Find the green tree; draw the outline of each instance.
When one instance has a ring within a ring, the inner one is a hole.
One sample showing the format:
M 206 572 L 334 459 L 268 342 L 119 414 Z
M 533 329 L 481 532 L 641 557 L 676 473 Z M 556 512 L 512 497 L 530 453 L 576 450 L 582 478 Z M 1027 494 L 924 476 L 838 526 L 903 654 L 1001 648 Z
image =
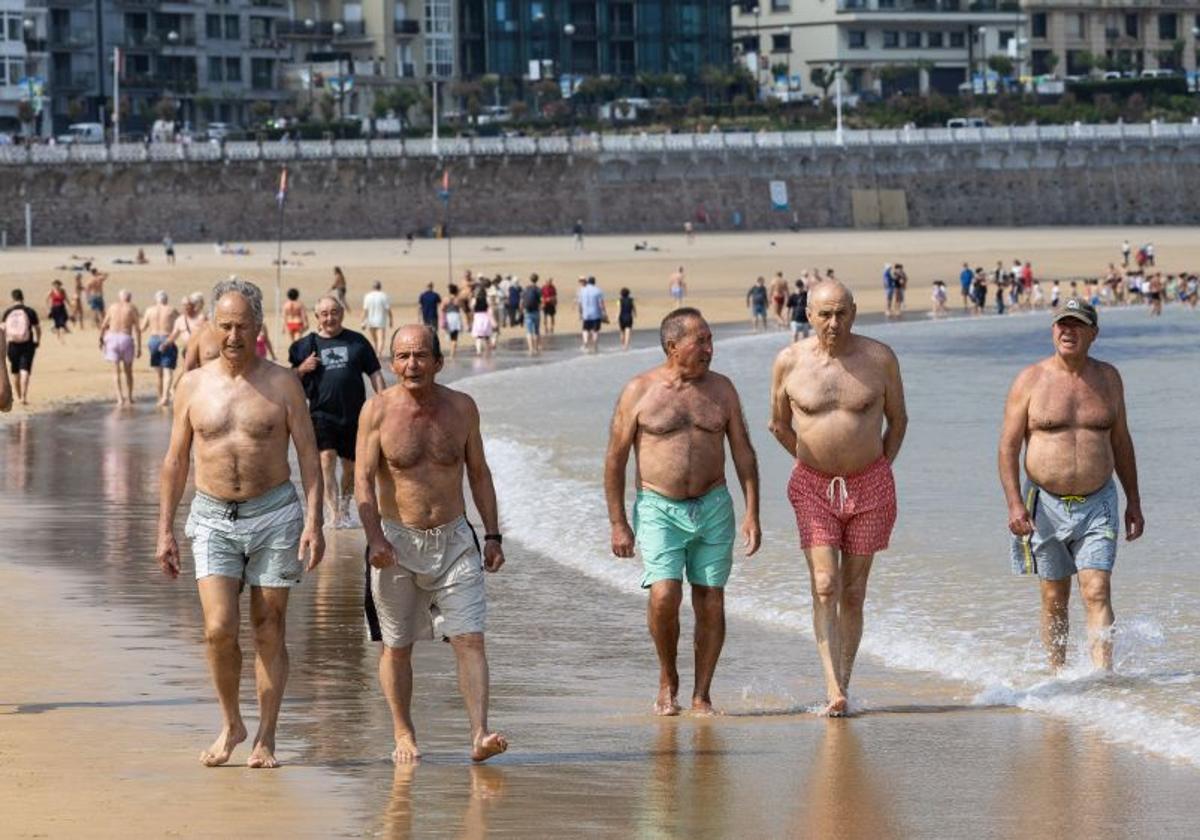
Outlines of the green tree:
M 333 121 L 336 109 L 336 101 L 332 95 L 326 90 L 317 101 L 317 109 L 322 122 L 328 125 Z
M 508 108 L 514 121 L 520 122 L 526 119 L 528 115 L 529 107 L 525 101 L 517 99 L 509 102 Z
M 1089 51 L 1085 50 L 1077 53 L 1075 59 L 1075 65 L 1077 70 L 1084 75 L 1088 75 L 1097 65 L 1098 61 L 1096 56 Z
M 258 100 L 253 103 L 250 108 L 251 115 L 256 125 L 261 125 L 268 121 L 273 113 L 273 106 L 269 102 L 262 100 Z
M 828 98 L 828 94 L 829 88 L 835 84 L 837 76 L 837 69 L 817 66 L 812 68 L 810 72 L 810 81 L 822 90 L 822 98 Z
M 993 55 L 988 58 L 987 64 L 989 68 L 999 76 L 1003 78 L 1008 78 L 1012 76 L 1014 71 L 1014 63 L 1012 59 L 1004 55 Z
M 18 103 L 17 110 L 17 116 L 18 120 L 25 130 L 25 135 L 30 135 L 33 133 L 32 126 L 36 119 L 36 115 L 32 103 L 27 100 L 22 100 Z
M 1049 75 L 1053 75 L 1056 67 L 1058 66 L 1060 60 L 1058 54 L 1053 52 L 1048 52 L 1045 56 L 1044 63 Z
M 177 108 L 175 101 L 168 97 L 164 97 L 159 99 L 155 106 L 155 111 L 157 119 L 167 122 L 173 122 L 176 116 Z
M 706 107 L 706 103 L 702 97 L 695 96 L 688 100 L 687 109 L 689 116 L 696 118 L 704 115 Z

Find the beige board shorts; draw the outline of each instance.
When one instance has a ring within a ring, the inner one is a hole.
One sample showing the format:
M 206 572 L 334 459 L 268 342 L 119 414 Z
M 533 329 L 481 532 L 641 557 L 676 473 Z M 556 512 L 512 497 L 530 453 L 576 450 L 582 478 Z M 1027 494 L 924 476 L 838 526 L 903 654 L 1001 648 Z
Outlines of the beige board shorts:
M 486 607 L 483 565 L 479 544 L 465 515 L 434 529 L 413 529 L 391 520 L 382 520 L 384 534 L 395 551 L 397 563 L 381 570 L 366 563 L 365 619 L 370 638 L 392 648 L 406 647 L 419 640 L 485 632 Z

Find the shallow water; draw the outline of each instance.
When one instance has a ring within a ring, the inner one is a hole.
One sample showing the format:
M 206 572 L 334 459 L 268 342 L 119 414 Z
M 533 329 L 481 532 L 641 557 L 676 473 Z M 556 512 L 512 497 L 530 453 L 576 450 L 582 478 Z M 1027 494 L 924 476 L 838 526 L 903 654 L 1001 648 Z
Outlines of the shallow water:
M 1098 355 L 1118 361 L 1126 375 L 1150 531 L 1142 544 L 1122 549 L 1115 584 L 1120 621 L 1118 679 L 1046 679 L 1035 642 L 1035 587 L 1007 575 L 1004 512 L 992 456 L 1004 388 L 1017 366 L 1040 355 L 1047 330 L 1034 318 L 869 328 L 896 346 L 905 372 L 912 426 L 897 471 L 903 507 L 893 548 L 876 567 L 856 697 L 872 714 L 832 723 L 805 713 L 823 693 L 810 637 L 807 587 L 783 490 L 789 463 L 765 431 L 767 375 L 779 336 L 733 338 L 718 344 L 717 368 L 736 377 L 764 468 L 766 547 L 752 562 L 738 564 L 728 592 L 732 623 L 714 693 L 730 715 L 718 721 L 657 720 L 646 714 L 656 678 L 634 563 L 609 556 L 599 470 L 609 412 L 625 377 L 658 361 L 657 350 L 612 353 L 479 376 L 458 383 L 479 399 L 503 514 L 510 564 L 489 582 L 493 722 L 508 733 L 514 749 L 486 768 L 465 761 L 466 726 L 447 645 L 419 646 L 414 713 L 427 759 L 412 772 L 389 766 L 390 722 L 375 680 L 375 654 L 361 627 L 361 533 L 330 530 L 330 557 L 294 594 L 288 629 L 292 671 L 279 734 L 283 761 L 316 769 L 357 803 L 343 815 L 351 836 L 816 836 L 1056 836 L 1070 829 L 1094 837 L 1187 836 L 1191 818 L 1186 793 L 1196 785 L 1198 587 L 1186 577 L 1186 522 L 1178 489 L 1194 471 L 1187 457 L 1150 439 L 1180 440 L 1197 387 L 1178 374 L 1195 364 L 1194 321 L 1176 312 L 1154 325 L 1132 312 L 1106 316 Z M 62 610 L 87 609 L 109 645 L 136 656 L 141 666 L 64 692 L 10 684 L 1 700 L 9 713 L 45 714 L 86 703 L 99 714 L 137 715 L 146 705 L 170 710 L 181 751 L 206 744 L 219 721 L 204 663 L 198 600 L 188 574 L 173 584 L 159 575 L 152 560 L 158 469 L 168 433 L 167 416 L 142 406 L 132 412 L 95 409 L 18 421 L 0 429 L 0 558 L 45 577 L 46 622 Z M 688 689 L 687 628 L 680 661 Z

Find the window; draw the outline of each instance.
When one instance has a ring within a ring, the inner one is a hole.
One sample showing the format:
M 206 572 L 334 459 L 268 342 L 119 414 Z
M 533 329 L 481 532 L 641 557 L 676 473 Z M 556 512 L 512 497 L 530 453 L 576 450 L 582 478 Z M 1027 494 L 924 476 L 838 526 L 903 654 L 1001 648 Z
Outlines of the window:
M 1009 43 L 1015 38 L 1015 32 L 1011 30 L 1000 30 L 998 34 L 999 38 L 999 45 L 1002 50 L 1007 50 Z
M 791 4 L 790 0 L 772 0 L 771 5 L 771 10 L 774 12 L 785 12 L 791 10 Z
M 206 15 L 206 35 L 208 39 L 213 40 L 221 39 L 222 35 L 221 20 L 221 16 L 217 15 Z
M 398 77 L 407 78 L 415 77 L 415 65 L 412 46 L 411 42 L 405 42 L 397 45 L 396 52 L 396 68 Z
M 784 33 L 782 34 L 772 34 L 772 52 L 779 53 L 787 53 L 791 52 L 791 33 Z
M 949 46 L 952 48 L 961 48 L 965 47 L 965 33 L 961 32 L 949 32 Z
M 920 31 L 906 31 L 904 34 L 904 39 L 905 47 L 910 48 L 920 48 L 922 44 L 922 36 Z
M 236 41 L 240 40 L 240 20 L 238 16 L 234 15 L 227 15 L 225 18 L 225 36 L 226 40 Z
M 6 24 L 0 28 L 0 41 L 5 40 L 18 42 L 23 40 L 22 29 L 23 28 L 22 19 L 19 13 L 11 13 L 6 16 L 0 15 L 0 21 Z
M 886 48 L 894 48 L 899 47 L 900 41 L 899 32 L 894 30 L 883 30 L 883 46 Z
M 1160 40 L 1173 41 L 1178 37 L 1177 15 L 1173 13 L 1166 13 L 1158 15 L 1158 32 Z
M 1067 18 L 1069 28 L 1068 31 L 1069 37 L 1080 39 L 1086 38 L 1087 28 L 1087 18 L 1085 14 L 1075 14 Z
M 240 57 L 230 57 L 225 59 L 225 73 L 226 81 L 231 82 L 242 82 L 242 66 Z
M 1136 13 L 1127 13 L 1125 16 L 1125 34 L 1130 37 L 1134 38 L 1138 37 L 1138 29 L 1139 15 Z
M 256 89 L 271 89 L 276 87 L 275 80 L 274 59 L 255 58 L 251 60 L 251 77 L 252 87 Z
M 426 75 L 434 77 L 450 77 L 453 73 L 453 41 L 449 38 L 427 38 L 425 43 L 426 63 Z
M 1035 13 L 1031 15 L 1031 33 L 1033 38 L 1047 38 L 1047 14 L 1043 12 L 1041 13 Z
M 208 59 L 208 82 L 220 82 L 224 81 L 224 58 L 211 56 Z
M 944 33 L 937 31 L 932 31 L 927 33 L 927 43 L 930 48 L 940 48 L 944 46 Z
M 426 0 L 425 7 L 425 24 L 424 31 L 429 34 L 450 36 L 452 32 L 451 25 L 452 19 L 451 0 Z M 504 20 L 499 15 L 499 8 L 497 13 L 498 19 Z
M 847 34 L 848 38 L 848 48 L 862 49 L 867 47 L 867 36 L 865 30 L 848 30 Z

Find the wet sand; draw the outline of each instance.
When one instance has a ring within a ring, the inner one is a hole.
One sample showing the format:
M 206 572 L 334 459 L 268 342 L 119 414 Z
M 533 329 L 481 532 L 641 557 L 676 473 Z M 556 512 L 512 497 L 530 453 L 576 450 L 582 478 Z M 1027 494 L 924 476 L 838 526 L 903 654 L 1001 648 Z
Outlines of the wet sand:
M 576 276 L 594 273 L 612 301 L 622 286 L 629 286 L 637 302 L 640 326 L 654 326 L 669 309 L 668 276 L 680 264 L 686 269 L 690 303 L 700 307 L 714 324 L 748 323 L 745 292 L 759 274 L 769 279 L 779 269 L 791 280 L 806 268 L 832 268 L 854 289 L 862 313 L 880 313 L 883 307 L 882 264 L 903 262 L 910 276 L 909 317 L 924 317 L 933 279 L 948 281 L 953 309 L 958 300 L 957 274 L 963 261 L 991 270 L 999 259 L 1009 266 L 1014 257 L 1031 260 L 1038 276 L 1067 278 L 1100 273 L 1110 261 L 1120 261 L 1120 241 L 1154 242 L 1160 267 L 1169 272 L 1200 267 L 1200 239 L 1188 228 L 1029 229 L 870 231 L 823 231 L 698 235 L 690 246 L 681 233 L 647 239 L 658 251 L 633 251 L 637 236 L 589 236 L 579 252 L 569 236 L 453 239 L 453 275 L 456 282 L 464 271 L 555 277 L 560 291 L 560 346 L 569 350 L 578 322 L 572 308 Z M 43 315 L 50 281 L 57 277 L 73 290 L 73 273 L 54 268 L 79 262 L 70 256 L 91 257 L 110 275 L 105 294 L 110 302 L 121 288 L 132 290 L 135 303 L 144 311 L 156 289 L 167 289 L 174 304 L 191 291 L 209 291 L 215 282 L 235 272 L 262 285 L 269 309 L 274 306 L 276 244 L 248 242 L 249 256 L 219 255 L 211 243 L 177 244 L 177 265 L 165 266 L 162 249 L 156 241 L 143 244 L 150 265 L 113 265 L 113 258 L 133 259 L 139 245 L 16 249 L 0 252 L 0 296 L 7 302 L 10 288 L 22 287 L 28 303 Z M 443 292 L 449 277 L 446 241 L 420 239 L 406 256 L 402 240 L 285 242 L 282 276 L 283 289 L 296 286 L 309 306 L 329 287 L 333 265 L 341 266 L 348 277 L 350 304 L 356 309 L 346 326 L 357 329 L 362 296 L 377 278 L 392 297 L 398 324 L 417 320 L 415 299 L 429 281 Z M 91 326 L 62 343 L 48 334 L 35 361 L 31 408 L 17 411 L 45 410 L 76 402 L 115 399 L 112 366 L 103 361 Z M 144 400 L 154 389 L 147 351 L 135 363 L 135 387 Z M 281 357 L 286 351 L 277 328 L 271 336 Z M 615 348 L 615 329 L 607 331 L 601 343 Z
M 0 620 L 0 810 L 9 836 L 359 836 L 674 837 L 1186 837 L 1194 829 L 1189 796 L 1198 780 L 1194 768 L 1143 756 L 1051 719 L 1007 709 L 973 706 L 959 685 L 922 674 L 896 674 L 864 659 L 855 677 L 855 695 L 869 700 L 869 714 L 834 722 L 810 714 L 822 694 L 811 640 L 743 621 L 732 622 L 713 697 L 730 714 L 717 720 L 657 719 L 648 713 L 657 674 L 639 592 L 619 592 L 525 549 L 514 533 L 505 571 L 489 579 L 492 719 L 513 741 L 510 752 L 481 768 L 465 759 L 466 719 L 454 687 L 453 658 L 446 645 L 427 642 L 417 648 L 415 717 L 426 758 L 416 769 L 390 766 L 390 722 L 375 680 L 375 653 L 363 636 L 361 617 L 362 533 L 331 530 L 328 560 L 296 592 L 288 618 L 292 669 L 279 735 L 282 770 L 248 771 L 242 746 L 228 769 L 202 769 L 195 757 L 211 740 L 220 721 L 204 661 L 199 605 L 188 571 L 174 584 L 159 576 L 152 559 L 158 466 L 168 430 L 165 416 L 143 407 L 21 419 L 0 430 L 0 585 L 8 596 Z M 680 670 L 688 687 L 690 621 L 685 621 Z M 572 523 L 546 522 L 568 540 Z

